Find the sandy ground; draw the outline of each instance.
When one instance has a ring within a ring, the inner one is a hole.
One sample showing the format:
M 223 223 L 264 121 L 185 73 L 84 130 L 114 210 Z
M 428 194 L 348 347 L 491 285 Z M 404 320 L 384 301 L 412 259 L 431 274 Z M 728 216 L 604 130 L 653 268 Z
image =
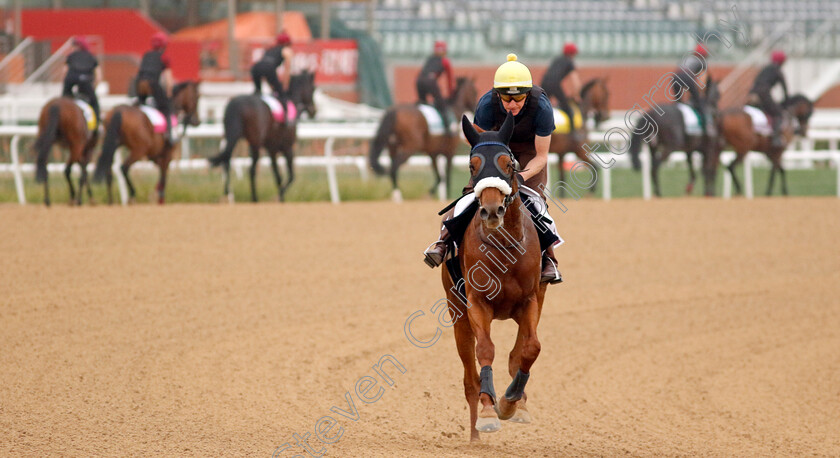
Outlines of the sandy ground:
M 435 345 L 421 350 L 407 342 L 402 325 L 414 311 L 429 309 L 443 294 L 438 274 L 421 263 L 421 252 L 437 233 L 437 202 L 208 206 L 56 208 L 0 206 L 0 456 L 271 456 L 283 443 L 291 446 L 277 456 L 309 455 L 295 444 L 296 437 L 326 456 L 443 456 L 718 455 L 737 456 L 840 455 L 840 200 L 811 198 L 760 200 L 570 201 L 567 214 L 552 211 L 567 242 L 558 252 L 566 283 L 549 288 L 539 332 L 543 348 L 527 386 L 533 425 L 504 423 L 501 432 L 482 435 L 482 445 L 470 445 L 460 362 L 449 329 Z M 516 331 L 513 322 L 494 322 L 496 391 L 507 387 L 506 360 Z M 385 389 L 380 399 L 366 405 L 355 391 L 356 382 L 369 376 Z M 381 365 L 395 383 L 391 388 L 371 367 L 390 354 L 406 371 Z M 435 324 L 428 314 L 415 322 L 419 337 L 432 338 Z M 318 426 L 329 444 L 316 440 L 316 423 L 328 414 L 338 422 Z

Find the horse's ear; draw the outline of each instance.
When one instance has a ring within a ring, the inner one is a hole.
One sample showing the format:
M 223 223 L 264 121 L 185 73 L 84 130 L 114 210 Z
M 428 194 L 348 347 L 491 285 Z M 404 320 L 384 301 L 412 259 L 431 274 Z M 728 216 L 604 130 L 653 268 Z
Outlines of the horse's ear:
M 514 121 L 513 117 L 509 111 L 505 119 L 505 120 L 499 130 L 499 135 L 504 143 L 508 144 L 512 135 L 514 127 Z
M 462 115 L 462 128 L 466 138 L 472 147 L 474 145 L 479 142 L 479 135 L 466 115 Z

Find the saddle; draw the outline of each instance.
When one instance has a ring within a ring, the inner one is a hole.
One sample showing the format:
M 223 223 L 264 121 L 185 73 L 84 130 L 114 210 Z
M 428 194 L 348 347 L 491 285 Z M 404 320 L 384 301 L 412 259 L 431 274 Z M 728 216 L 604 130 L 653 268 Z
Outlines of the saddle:
M 154 133 L 162 134 L 166 132 L 166 121 L 164 115 L 157 109 L 148 105 L 141 104 L 137 106 L 145 115 L 149 120 L 153 127 Z M 175 131 L 178 124 L 176 116 L 170 114 L 170 121 L 173 131 Z
M 279 99 L 271 95 L 261 94 L 260 96 L 263 102 L 267 104 L 276 122 L 285 123 L 288 115 L 289 122 L 294 122 L 297 118 L 297 109 L 295 105 L 291 100 L 287 100 L 286 107 L 283 107 Z
M 430 135 L 443 135 L 445 132 L 443 121 L 439 112 L 435 107 L 424 103 L 418 103 L 417 105 L 424 117 L 428 126 Z M 449 117 L 451 120 L 455 118 L 450 111 Z
M 95 113 L 93 109 L 89 103 L 83 99 L 74 97 L 74 101 L 76 105 L 80 108 L 83 113 L 86 123 L 89 132 L 93 132 L 97 127 L 98 121 Z

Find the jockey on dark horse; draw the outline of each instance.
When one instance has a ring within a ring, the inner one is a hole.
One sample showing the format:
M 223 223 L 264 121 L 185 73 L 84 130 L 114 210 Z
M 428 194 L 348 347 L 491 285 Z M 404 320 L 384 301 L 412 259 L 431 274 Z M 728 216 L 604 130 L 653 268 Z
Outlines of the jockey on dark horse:
M 140 104 L 145 104 L 149 94 L 142 90 L 141 84 L 148 84 L 157 109 L 164 116 L 166 123 L 166 140 L 171 143 L 171 111 L 170 100 L 167 94 L 173 87 L 173 80 L 169 64 L 169 58 L 164 53 L 169 40 L 164 33 L 157 32 L 151 38 L 151 49 L 143 55 L 136 80 L 136 90 Z M 164 80 L 166 89 L 161 85 L 161 76 Z
M 428 96 L 431 95 L 433 99 L 433 105 L 439 113 L 447 136 L 451 135 L 450 121 L 447 114 L 447 108 L 439 86 L 437 80 L 442 74 L 446 73 L 446 81 L 447 95 L 451 96 L 455 88 L 452 70 L 450 60 L 446 57 L 447 47 L 445 41 L 436 41 L 434 45 L 434 54 L 427 58 L 416 79 L 416 86 L 419 102 L 423 104 L 428 103 Z
M 73 97 L 73 91 L 74 85 L 77 89 L 79 94 L 84 95 L 94 112 L 98 126 L 100 122 L 100 109 L 95 89 L 101 79 L 101 71 L 97 60 L 89 50 L 89 44 L 86 38 L 82 36 L 78 36 L 73 39 L 74 51 L 68 55 L 64 68 L 63 87 L 62 95 L 66 97 Z
M 674 72 L 675 76 L 672 81 L 672 84 L 682 96 L 687 91 L 690 95 L 690 104 L 697 114 L 703 127 L 703 144 L 705 145 L 709 138 L 713 133 L 713 122 L 707 112 L 705 105 L 705 100 L 701 92 L 700 83 L 705 88 L 708 80 L 707 65 L 708 51 L 702 44 L 698 44 L 692 54 L 685 58 Z
M 783 143 L 781 135 L 782 111 L 780 105 L 775 102 L 770 93 L 772 89 L 776 84 L 780 84 L 782 88 L 784 96 L 784 100 L 788 100 L 788 93 L 785 78 L 781 71 L 781 67 L 787 58 L 783 51 L 777 50 L 772 53 L 771 58 L 771 63 L 764 67 L 756 77 L 752 88 L 749 94 L 754 94 L 759 100 L 761 109 L 771 118 L 773 132 L 771 143 L 773 147 L 782 147 Z
M 262 79 L 264 78 L 271 88 L 275 95 L 281 103 L 284 111 L 287 109 L 287 95 L 282 83 L 277 76 L 277 69 L 286 61 L 290 62 L 293 56 L 293 52 L 291 48 L 291 38 L 288 33 L 283 32 L 277 35 L 274 46 L 266 50 L 261 59 L 252 65 L 251 72 L 252 78 L 255 88 L 255 94 L 261 94 L 262 88 Z M 290 121 L 287 116 L 286 122 Z
M 569 121 L 569 133 L 573 138 L 577 138 L 577 135 L 574 124 L 574 113 L 562 86 L 563 80 L 568 77 L 571 84 L 573 99 L 578 99 L 581 89 L 581 81 L 575 66 L 574 59 L 578 51 L 576 45 L 570 42 L 564 45 L 563 55 L 556 57 L 551 63 L 546 71 L 542 80 L 541 85 L 549 99 L 553 98 L 556 100 L 558 108 L 562 110 L 567 114 Z
M 541 87 L 533 85 L 530 72 L 527 67 L 516 60 L 516 55 L 508 54 L 508 61 L 498 68 L 494 77 L 494 88 L 483 95 L 476 106 L 475 124 L 483 130 L 498 130 L 509 111 L 514 117 L 515 125 L 509 146 L 516 159 L 522 166 L 520 177 L 525 184 L 519 188 L 526 194 L 527 199 L 523 198 L 540 235 L 543 252 L 541 282 L 558 283 L 562 281 L 553 251 L 553 245 L 559 241 L 554 223 L 548 213 L 545 199 L 540 193 L 547 185 L 547 170 L 548 150 L 555 125 L 552 106 Z M 424 253 L 426 263 L 431 267 L 437 267 L 445 260 L 448 244 L 452 243 L 452 236 L 444 224 L 438 241 L 429 246 Z M 444 217 L 444 221 L 458 216 L 475 198 L 474 193 L 468 191 Z

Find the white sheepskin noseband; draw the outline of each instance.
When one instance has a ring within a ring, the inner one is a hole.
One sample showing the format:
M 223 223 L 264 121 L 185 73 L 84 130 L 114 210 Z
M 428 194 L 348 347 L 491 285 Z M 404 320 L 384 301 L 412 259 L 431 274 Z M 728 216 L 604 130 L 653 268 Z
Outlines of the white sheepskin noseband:
M 475 195 L 479 196 L 484 189 L 489 188 L 495 188 L 502 192 L 505 196 L 509 196 L 512 192 L 512 189 L 510 185 L 500 178 L 496 177 L 487 177 L 482 179 L 478 182 L 474 188 Z

